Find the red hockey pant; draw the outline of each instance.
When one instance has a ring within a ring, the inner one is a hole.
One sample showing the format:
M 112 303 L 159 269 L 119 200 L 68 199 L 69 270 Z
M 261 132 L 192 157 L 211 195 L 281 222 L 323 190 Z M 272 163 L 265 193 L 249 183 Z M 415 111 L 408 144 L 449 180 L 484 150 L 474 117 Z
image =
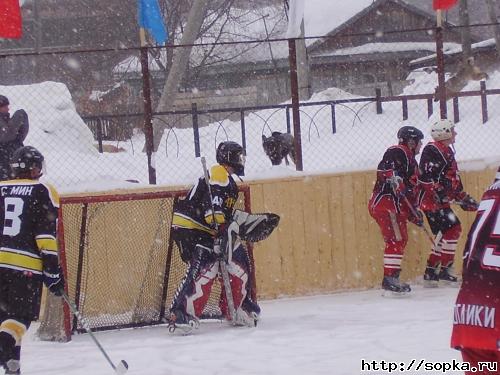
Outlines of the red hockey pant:
M 391 276 L 400 272 L 403 255 L 408 240 L 407 227 L 407 215 L 384 209 L 375 209 L 370 209 L 370 214 L 376 221 L 379 226 L 385 242 L 384 257 L 384 276 Z

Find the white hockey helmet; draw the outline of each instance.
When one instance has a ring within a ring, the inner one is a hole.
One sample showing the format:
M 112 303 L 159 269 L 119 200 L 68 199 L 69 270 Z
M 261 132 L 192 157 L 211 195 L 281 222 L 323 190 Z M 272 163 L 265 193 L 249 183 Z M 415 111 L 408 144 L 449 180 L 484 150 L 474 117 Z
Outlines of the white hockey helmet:
M 451 120 L 447 119 L 441 119 L 431 124 L 431 137 L 436 141 L 441 141 L 446 140 L 452 138 L 452 132 L 455 125 Z

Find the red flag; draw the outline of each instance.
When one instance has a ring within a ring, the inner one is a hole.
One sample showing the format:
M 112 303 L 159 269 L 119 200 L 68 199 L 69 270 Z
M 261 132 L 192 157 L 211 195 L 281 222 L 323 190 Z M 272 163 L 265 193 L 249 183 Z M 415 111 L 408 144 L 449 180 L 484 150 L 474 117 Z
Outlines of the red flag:
M 456 5 L 458 0 L 433 0 L 433 9 L 436 10 L 446 10 L 451 8 Z
M 19 2 L 19 0 L 0 0 L 0 38 L 20 38 L 22 35 L 22 27 L 21 12 Z

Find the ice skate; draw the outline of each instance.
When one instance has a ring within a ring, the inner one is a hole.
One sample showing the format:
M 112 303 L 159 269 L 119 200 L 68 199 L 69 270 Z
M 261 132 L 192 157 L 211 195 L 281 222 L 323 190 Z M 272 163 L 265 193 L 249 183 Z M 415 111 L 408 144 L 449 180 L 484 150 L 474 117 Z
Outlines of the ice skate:
M 249 313 L 244 310 L 240 307 L 241 308 L 238 308 L 235 315 L 234 324 L 236 326 L 240 326 L 255 327 L 257 324 L 258 319 L 258 315 L 254 312 Z
M 402 283 L 399 279 L 399 275 L 392 276 L 384 276 L 382 283 L 383 296 L 404 296 L 408 295 L 411 291 L 410 285 L 406 283 Z
M 172 311 L 168 320 L 168 329 L 170 333 L 180 333 L 186 335 L 190 334 L 194 329 L 199 329 L 199 320 L 192 316 L 180 310 Z
M 459 278 L 455 276 L 450 273 L 451 269 L 451 267 L 442 267 L 440 272 L 438 276 L 439 278 L 439 282 L 445 285 L 455 287 L 459 287 L 460 283 L 458 279 Z
M 260 318 L 260 314 L 261 310 L 259 305 L 255 302 L 248 296 L 244 300 L 241 307 L 253 320 L 254 323 L 253 326 L 257 326 L 257 323 Z
M 437 288 L 438 286 L 439 276 L 436 272 L 436 269 L 432 267 L 426 267 L 426 269 L 423 278 L 423 284 L 424 288 Z
M 21 374 L 20 369 L 20 364 L 18 360 L 14 360 L 12 359 L 8 361 L 7 362 L 4 367 L 5 367 L 5 375 L 19 375 Z

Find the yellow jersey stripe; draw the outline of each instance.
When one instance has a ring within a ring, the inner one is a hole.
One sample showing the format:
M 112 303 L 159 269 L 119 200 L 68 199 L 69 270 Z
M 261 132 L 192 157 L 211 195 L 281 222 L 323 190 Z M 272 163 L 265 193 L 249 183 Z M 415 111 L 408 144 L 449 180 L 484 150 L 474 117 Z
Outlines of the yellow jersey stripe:
M 201 224 L 185 216 L 182 216 L 177 213 L 174 213 L 172 221 L 172 226 L 189 229 L 195 229 L 200 230 L 206 232 L 210 234 L 214 234 L 216 232 L 215 231 L 208 227 L 204 226 Z
M 58 247 L 57 246 L 57 242 L 55 239 L 51 238 L 37 238 L 36 241 L 37 245 L 40 250 L 51 251 L 57 252 Z
M 225 223 L 225 218 L 224 214 L 215 212 L 215 219 L 216 223 L 220 224 Z M 210 214 L 205 215 L 205 219 L 207 223 L 212 224 L 213 222 L 214 215 Z
M 42 260 L 41 259 L 26 255 L 12 252 L 0 251 L 0 265 L 11 266 L 17 267 L 23 269 L 30 271 L 36 271 L 41 272 L 43 268 Z

